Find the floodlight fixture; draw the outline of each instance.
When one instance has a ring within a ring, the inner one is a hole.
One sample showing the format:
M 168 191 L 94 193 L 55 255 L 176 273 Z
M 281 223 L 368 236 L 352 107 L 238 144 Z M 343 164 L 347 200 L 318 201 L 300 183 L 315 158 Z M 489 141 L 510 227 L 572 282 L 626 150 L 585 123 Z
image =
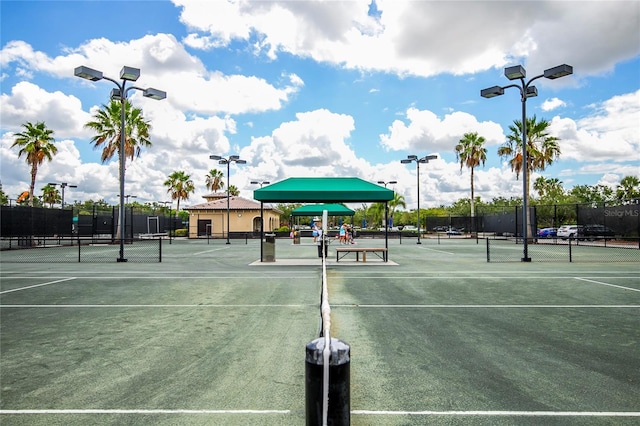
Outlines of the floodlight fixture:
M 500 86 L 494 86 L 489 88 L 483 89 L 481 91 L 481 97 L 488 98 L 490 98 L 503 95 L 504 93 L 504 88 Z
M 115 88 L 111 90 L 110 95 L 110 99 L 116 101 L 121 101 L 122 97 L 122 93 L 120 89 L 116 88 Z
M 143 91 L 143 96 L 149 98 L 156 100 L 162 100 L 166 98 L 166 93 L 167 92 L 152 88 L 148 88 Z
M 210 155 L 210 157 L 209 158 L 213 160 L 221 160 L 222 158 L 221 156 L 215 155 Z
M 573 67 L 567 64 L 563 64 L 558 66 L 545 70 L 543 76 L 548 79 L 554 79 L 562 77 L 573 74 Z
M 80 66 L 74 69 L 74 75 L 78 77 L 92 81 L 98 81 L 103 79 L 103 74 L 101 71 L 95 70 L 85 66 Z
M 526 91 L 525 95 L 527 98 L 534 97 L 538 96 L 538 92 L 536 87 L 534 86 L 530 86 L 526 88 Z
M 524 68 L 520 65 L 516 65 L 518 66 L 514 66 L 505 68 L 504 74 L 509 80 L 522 79 L 526 77 L 526 72 Z
M 120 72 L 120 79 L 122 80 L 133 81 L 137 81 L 140 75 L 140 69 L 126 66 L 123 66 L 123 67 Z

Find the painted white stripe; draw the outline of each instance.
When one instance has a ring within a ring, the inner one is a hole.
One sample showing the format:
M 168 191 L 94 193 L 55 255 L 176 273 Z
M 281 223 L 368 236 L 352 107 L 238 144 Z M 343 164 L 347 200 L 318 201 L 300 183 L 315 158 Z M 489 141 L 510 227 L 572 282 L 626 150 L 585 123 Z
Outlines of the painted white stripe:
M 192 256 L 209 253 L 212 252 L 223 250 L 225 250 L 228 248 L 224 247 L 222 248 L 217 248 L 204 251 L 198 252 L 193 253 Z
M 74 280 L 78 277 L 71 277 L 69 278 L 61 279 L 53 281 L 35 285 L 18 288 L 9 290 L 1 291 L 0 294 L 10 293 L 13 292 L 25 290 L 38 287 L 45 286 L 57 283 L 64 282 L 72 280 Z
M 105 304 L 101 305 L 93 304 L 41 304 L 37 305 L 19 304 L 9 304 L 5 305 L 0 305 L 0 308 L 87 308 L 229 308 L 252 307 L 284 307 L 289 308 L 312 307 L 317 307 L 317 304 L 145 304 Z
M 577 280 L 593 283 L 601 285 L 613 287 L 632 291 L 640 292 L 640 289 L 633 288 L 622 286 L 611 284 L 584 278 L 578 277 L 573 277 Z
M 452 308 L 475 309 L 495 309 L 506 308 L 510 309 L 531 308 L 564 308 L 599 308 L 640 308 L 640 305 L 471 305 L 467 304 L 453 305 L 423 304 L 335 304 L 334 307 L 351 308 Z
M 105 409 L 50 409 L 42 410 L 26 409 L 24 410 L 0 410 L 0 415 L 5 414 L 93 414 L 183 414 L 289 414 L 291 410 L 252 410 L 248 409 L 244 410 L 197 410 L 179 409 L 175 410 L 161 409 L 135 410 Z
M 431 251 L 436 252 L 452 255 L 456 254 L 454 253 L 441 250 L 433 249 L 426 247 L 421 247 L 423 246 L 419 247 L 422 249 Z
M 510 416 L 551 417 L 640 417 L 640 412 L 598 412 L 570 411 L 385 411 L 363 410 L 352 410 L 350 414 L 361 415 L 397 415 L 452 416 Z
M 396 411 L 374 410 L 351 410 L 352 415 L 415 416 L 518 416 L 541 417 L 640 417 L 640 412 L 589 411 Z M 200 410 L 178 409 L 174 410 L 164 409 L 131 410 L 111 409 L 48 409 L 38 410 L 34 409 L 12 410 L 0 409 L 0 415 L 10 414 L 14 415 L 37 414 L 53 415 L 58 414 L 141 414 L 145 415 L 150 414 L 256 414 L 260 415 L 269 414 L 290 414 L 291 410 L 253 410 L 249 409 L 233 410 Z

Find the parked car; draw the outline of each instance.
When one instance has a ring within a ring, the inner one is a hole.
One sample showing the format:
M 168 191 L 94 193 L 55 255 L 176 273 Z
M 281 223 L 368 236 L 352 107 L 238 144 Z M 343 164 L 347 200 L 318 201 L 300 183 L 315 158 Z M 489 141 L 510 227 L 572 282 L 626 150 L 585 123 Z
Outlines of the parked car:
M 539 230 L 537 234 L 538 238 L 556 238 L 557 236 L 557 229 L 555 228 L 544 228 Z
M 558 237 L 564 240 L 568 238 L 577 238 L 581 235 L 582 226 L 576 225 L 564 225 L 557 229 L 557 237 Z
M 458 228 L 450 227 L 446 232 L 447 235 L 461 235 L 464 230 L 464 228 Z
M 581 235 L 587 239 L 614 237 L 616 233 L 612 229 L 603 225 L 595 224 L 589 224 L 591 225 L 586 225 L 582 228 Z

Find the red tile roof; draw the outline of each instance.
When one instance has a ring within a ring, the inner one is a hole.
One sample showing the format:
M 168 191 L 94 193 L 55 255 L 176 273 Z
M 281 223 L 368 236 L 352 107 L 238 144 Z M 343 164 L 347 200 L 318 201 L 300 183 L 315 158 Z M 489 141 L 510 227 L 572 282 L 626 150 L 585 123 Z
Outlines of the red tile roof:
M 260 202 L 255 201 L 236 196 L 231 196 L 229 199 L 229 210 L 260 210 Z M 187 207 L 183 210 L 227 210 L 227 198 L 226 197 Z M 266 210 L 274 210 L 282 213 L 271 204 L 265 203 L 263 207 Z

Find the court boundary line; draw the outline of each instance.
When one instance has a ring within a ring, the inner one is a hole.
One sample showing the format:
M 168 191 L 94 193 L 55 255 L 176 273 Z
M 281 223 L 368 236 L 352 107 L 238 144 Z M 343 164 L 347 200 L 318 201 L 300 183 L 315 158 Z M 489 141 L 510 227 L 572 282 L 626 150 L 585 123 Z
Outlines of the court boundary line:
M 3 294 L 20 291 L 38 287 L 50 285 L 62 282 L 72 281 L 78 278 L 74 276 L 75 277 L 70 277 L 49 282 L 34 285 L 23 287 L 8 290 L 2 291 L 0 291 L 0 295 Z
M 172 410 L 168 409 L 133 409 L 129 410 L 125 409 L 44 409 L 40 410 L 36 409 L 26 409 L 18 410 L 4 409 L 0 411 L 0 415 L 13 414 L 62 414 L 66 415 L 83 414 L 175 414 L 290 414 L 292 410 L 253 410 L 249 409 L 229 410 L 208 410 L 176 409 Z
M 317 304 L 312 304 L 307 304 L 1 304 L 0 308 L 63 308 L 67 309 L 72 308 L 116 308 L 120 309 L 125 308 L 231 308 L 254 307 L 271 307 L 294 308 L 317 307 Z
M 593 283 L 600 285 L 623 289 L 633 291 L 640 292 L 640 289 L 637 289 L 618 285 L 601 282 L 584 278 L 578 277 L 572 277 L 577 280 L 582 281 Z
M 404 416 L 470 416 L 533 417 L 640 417 L 640 412 L 626 411 L 617 412 L 613 411 L 505 411 L 460 410 L 440 411 L 431 410 L 419 411 L 358 410 L 351 410 L 351 415 Z M 20 409 L 16 410 L 8 409 L 1 409 L 0 415 L 51 415 L 106 414 L 140 414 L 144 415 L 155 414 L 170 414 L 174 415 L 183 414 L 229 414 L 233 415 L 244 414 L 255 414 L 259 415 L 270 414 L 291 414 L 291 410 L 254 410 L 248 409 L 226 410 L 162 409 Z
M 518 411 L 447 411 L 387 411 L 365 410 L 352 410 L 350 414 L 359 415 L 397 415 L 430 416 L 516 416 L 520 417 L 524 416 L 533 417 L 640 417 L 640 412 L 611 412 L 605 411 L 601 412 L 595 411 Z
M 457 308 L 490 309 L 495 309 L 506 308 L 510 309 L 529 308 L 534 308 L 538 309 L 543 308 L 560 308 L 564 309 L 571 308 L 596 308 L 600 309 L 605 308 L 640 308 L 640 305 L 541 305 L 537 304 L 535 305 L 519 304 L 489 305 L 457 304 L 422 304 L 424 305 L 416 304 L 335 304 L 334 307 L 351 308 L 437 308 Z

